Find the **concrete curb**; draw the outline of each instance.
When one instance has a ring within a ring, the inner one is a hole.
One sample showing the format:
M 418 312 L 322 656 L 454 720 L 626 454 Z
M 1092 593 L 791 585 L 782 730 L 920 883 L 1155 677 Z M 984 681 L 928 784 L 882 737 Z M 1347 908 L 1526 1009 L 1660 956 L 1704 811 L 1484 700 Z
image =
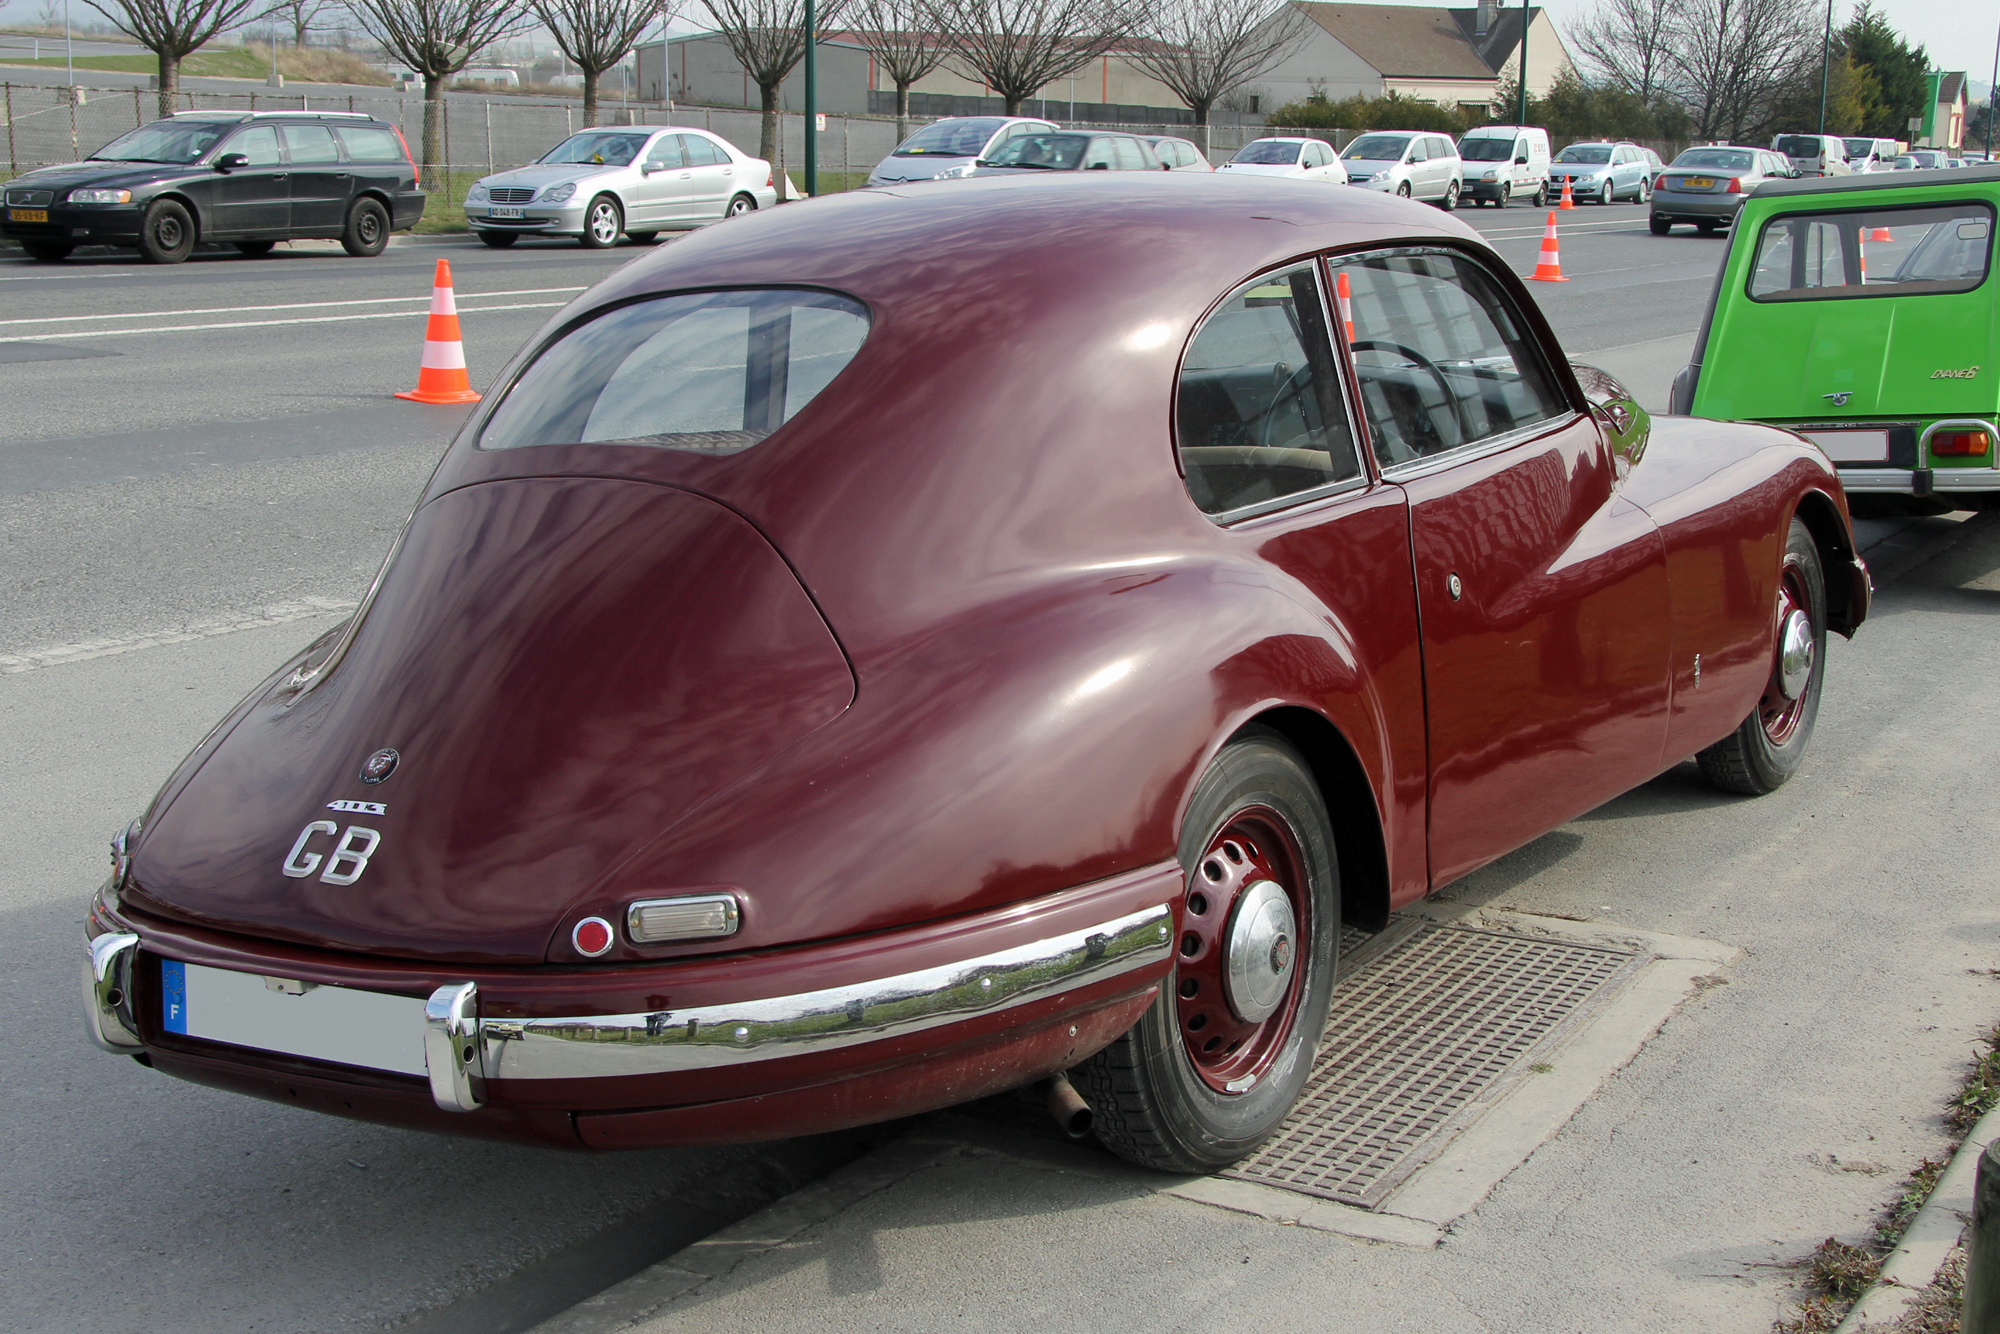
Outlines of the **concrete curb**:
M 2000 1107 L 1986 1113 L 1967 1136 L 1881 1270 L 1878 1283 L 1853 1306 L 1834 1334 L 1864 1334 L 1868 1331 L 1888 1332 L 1904 1316 L 1909 1301 L 1931 1282 L 1971 1219 L 1977 1162 L 1986 1145 L 2000 1138 Z

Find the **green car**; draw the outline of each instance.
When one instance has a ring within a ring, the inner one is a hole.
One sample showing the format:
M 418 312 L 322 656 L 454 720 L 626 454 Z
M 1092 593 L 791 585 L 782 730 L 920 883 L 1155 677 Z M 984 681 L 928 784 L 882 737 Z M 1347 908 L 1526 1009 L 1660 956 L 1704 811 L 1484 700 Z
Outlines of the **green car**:
M 2000 166 L 1948 172 L 1879 174 L 1766 183 L 1743 203 L 1690 364 L 1675 379 L 1670 410 L 1709 418 L 1751 420 L 1784 426 L 1813 439 L 1835 464 L 1850 498 L 1861 509 L 1931 512 L 2000 507 L 2000 428 L 2000 288 L 1992 278 Z

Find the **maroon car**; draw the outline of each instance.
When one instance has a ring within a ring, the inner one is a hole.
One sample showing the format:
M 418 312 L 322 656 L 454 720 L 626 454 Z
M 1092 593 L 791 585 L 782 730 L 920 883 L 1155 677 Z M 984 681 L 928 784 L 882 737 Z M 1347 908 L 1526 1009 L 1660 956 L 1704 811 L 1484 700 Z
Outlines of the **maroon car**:
M 514 360 L 450 449 L 357 614 L 278 669 L 206 738 L 123 836 L 89 917 L 88 1020 L 101 1045 L 177 1076 L 346 1116 L 592 1149 L 768 1138 L 885 1120 L 1070 1072 L 1113 1149 L 1161 1168 L 1208 1170 L 1246 1154 L 1293 1105 L 1328 1014 L 1341 923 L 1362 927 L 1689 757 L 1731 791 L 1765 792 L 1796 771 L 1813 726 L 1826 631 L 1853 633 L 1870 599 L 1835 473 L 1814 446 L 1783 430 L 1647 415 L 1606 375 L 1570 367 L 1520 282 L 1469 227 L 1433 210 L 1362 192 L 1137 172 L 1114 180 L 1040 177 L 849 194 L 732 222 L 630 265 L 561 312 Z

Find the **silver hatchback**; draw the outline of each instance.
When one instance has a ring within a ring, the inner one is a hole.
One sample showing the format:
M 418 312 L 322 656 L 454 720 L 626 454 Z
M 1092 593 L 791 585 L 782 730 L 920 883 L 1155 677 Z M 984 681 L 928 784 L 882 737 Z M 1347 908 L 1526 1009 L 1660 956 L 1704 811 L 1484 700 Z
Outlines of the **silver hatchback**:
M 1650 227 L 1654 235 L 1666 236 L 1676 223 L 1690 223 L 1705 236 L 1732 224 L 1744 199 L 1767 179 L 1796 177 L 1800 174 L 1784 155 L 1763 149 L 1733 146 L 1706 146 L 1686 149 L 1658 175 L 1651 198 Z
M 652 240 L 660 231 L 693 228 L 775 204 L 776 192 L 769 163 L 745 154 L 715 134 L 692 128 L 639 127 L 588 129 L 571 136 L 536 163 L 483 178 L 469 190 L 464 206 L 467 222 L 485 244 L 498 248 L 511 245 L 522 235 L 575 237 L 587 248 L 609 247 L 623 234 L 643 242 Z

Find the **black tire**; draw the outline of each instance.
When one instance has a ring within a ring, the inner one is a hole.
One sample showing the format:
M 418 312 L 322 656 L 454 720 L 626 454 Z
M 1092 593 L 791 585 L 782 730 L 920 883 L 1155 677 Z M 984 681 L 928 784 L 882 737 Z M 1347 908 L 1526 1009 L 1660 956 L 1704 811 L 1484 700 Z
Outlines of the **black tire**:
M 731 199 L 725 213 L 725 217 L 737 217 L 757 210 L 758 206 L 755 198 L 747 194 L 738 194 Z
M 255 258 L 266 256 L 272 252 L 277 242 L 270 240 L 248 240 L 233 243 L 235 249 L 245 256 Z
M 1311 1071 L 1333 996 L 1340 922 L 1340 884 L 1333 835 L 1320 795 L 1301 756 L 1284 739 L 1264 729 L 1252 729 L 1225 747 L 1196 788 L 1181 834 L 1179 856 L 1191 883 L 1179 940 L 1196 941 L 1195 921 L 1233 921 L 1235 903 L 1209 902 L 1194 910 L 1218 859 L 1210 850 L 1252 813 L 1281 818 L 1301 881 L 1307 920 L 1292 958 L 1304 966 L 1304 977 L 1293 976 L 1280 1009 L 1285 1020 L 1273 1029 L 1254 1084 L 1241 1092 L 1218 1091 L 1197 1067 L 1185 1033 L 1202 1027 L 1206 1015 L 1183 1022 L 1184 991 L 1210 945 L 1188 958 L 1185 943 L 1158 998 L 1129 1032 L 1071 1073 L 1095 1114 L 1095 1134 L 1106 1147 L 1133 1162 L 1163 1171 L 1201 1173 L 1219 1170 L 1252 1153 L 1288 1116 Z M 1221 1010 L 1224 997 L 1188 1000 L 1189 1007 L 1216 1006 L 1219 1025 L 1238 1021 Z
M 74 247 L 68 242 L 30 239 L 21 241 L 24 250 L 32 258 L 39 261 L 52 263 L 64 261 L 72 251 Z
M 1614 202 L 1615 194 L 1612 181 L 1607 178 L 1600 188 L 1597 202 L 1602 206 L 1609 206 Z
M 520 238 L 518 233 L 479 229 L 477 234 L 481 242 L 489 248 L 502 249 L 512 246 Z
M 1694 224 L 1699 235 L 1706 237 L 1711 237 L 1717 234 L 1719 227 L 1719 223 L 1709 220 L 1699 220 Z
M 587 207 L 579 240 L 583 247 L 589 249 L 603 249 L 615 245 L 623 229 L 622 209 L 611 195 L 598 195 Z
M 1635 195 L 1635 203 L 1646 204 L 1650 202 L 1652 195 L 1651 177 L 1646 177 L 1641 179 L 1639 186 Z
M 657 231 L 627 232 L 628 238 L 637 245 L 647 246 L 657 242 L 659 235 Z
M 1404 181 L 1397 187 L 1396 196 L 1407 199 L 1412 197 L 1412 190 L 1408 181 Z
M 365 196 L 351 203 L 340 242 L 348 255 L 355 257 L 375 257 L 383 253 L 388 243 L 390 232 L 390 219 L 387 211 L 379 200 Z
M 1801 766 L 1813 729 L 1822 688 L 1826 633 L 1826 599 L 1824 577 L 1818 550 L 1806 525 L 1795 517 L 1790 525 L 1779 582 L 1777 640 L 1773 648 L 1771 677 L 1762 698 L 1733 733 L 1696 756 L 1701 772 L 1710 783 L 1728 792 L 1751 796 L 1767 794 L 1786 782 Z M 1809 659 L 1802 687 L 1786 694 L 1787 628 L 1795 612 L 1802 612 L 1809 627 Z
M 1656 236 L 1666 236 L 1671 232 L 1672 223 L 1669 219 L 1656 215 L 1650 217 L 1649 224 L 1652 234 Z
M 1511 199 L 1511 180 L 1502 183 L 1496 204 L 1498 208 L 1504 209 L 1509 206 Z
M 1460 195 L 1460 184 L 1455 180 L 1449 183 L 1447 191 L 1440 204 L 1442 211 L 1450 212 L 1456 209 Z
M 140 224 L 139 250 L 148 262 L 159 264 L 175 264 L 185 261 L 193 250 L 197 237 L 195 224 L 187 209 L 175 200 L 161 198 L 146 209 Z
M 1538 184 L 1533 200 L 1534 207 L 1539 209 L 1547 206 L 1549 195 L 1549 188 L 1548 183 L 1546 178 Z

